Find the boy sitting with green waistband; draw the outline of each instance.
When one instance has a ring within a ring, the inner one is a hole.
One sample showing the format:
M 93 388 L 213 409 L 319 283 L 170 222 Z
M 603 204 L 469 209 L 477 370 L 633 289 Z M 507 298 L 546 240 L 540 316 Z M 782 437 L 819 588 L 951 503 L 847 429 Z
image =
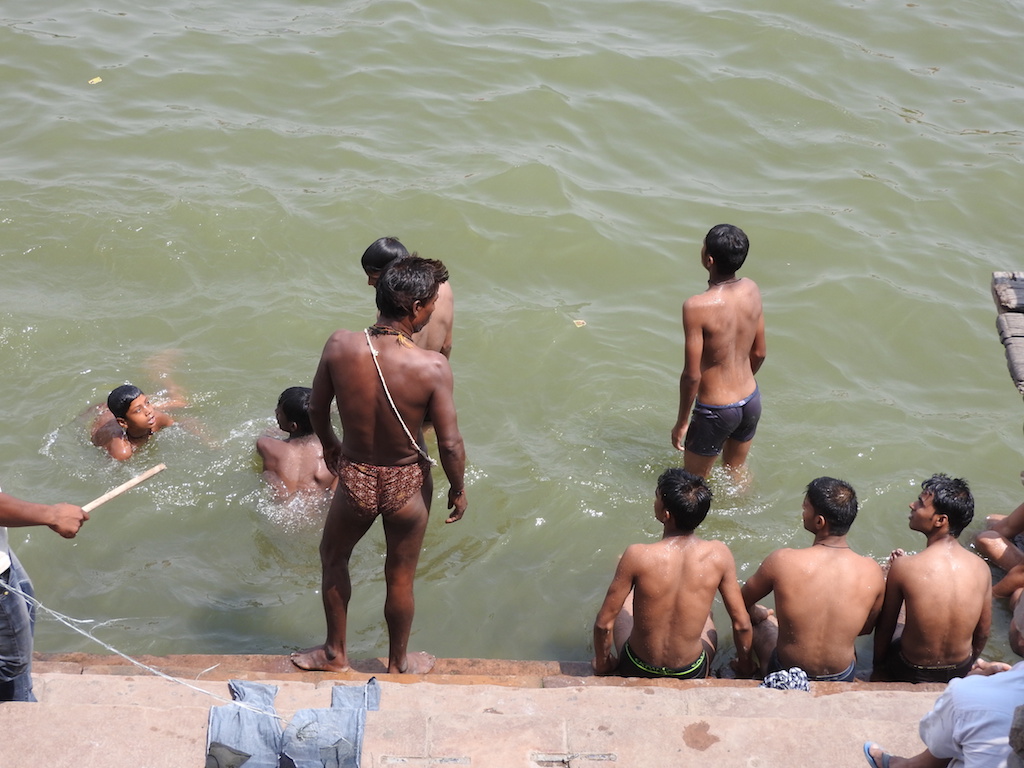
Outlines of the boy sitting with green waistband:
M 630 545 L 621 557 L 594 626 L 594 672 L 600 675 L 616 674 L 629 677 L 707 678 L 716 649 L 717 634 L 710 614 L 716 591 L 721 594 L 732 623 L 737 655 L 737 673 L 748 676 L 753 672 L 750 653 L 752 637 L 751 623 L 742 599 L 733 556 L 723 541 L 704 541 L 693 533 L 710 509 L 712 495 L 703 478 L 679 468 L 667 469 L 659 478 L 654 505 L 655 517 L 664 527 L 662 539 L 655 543 Z M 612 651 L 613 639 L 617 657 Z

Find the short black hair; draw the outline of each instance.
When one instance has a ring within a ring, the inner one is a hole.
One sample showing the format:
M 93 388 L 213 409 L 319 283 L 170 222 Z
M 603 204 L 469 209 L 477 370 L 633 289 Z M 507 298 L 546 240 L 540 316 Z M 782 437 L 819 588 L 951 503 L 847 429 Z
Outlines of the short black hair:
M 673 467 L 664 471 L 658 479 L 657 489 L 663 505 L 671 516 L 677 528 L 682 531 L 693 531 L 706 517 L 710 509 L 712 493 L 704 478 L 677 467 Z
M 298 426 L 297 438 L 313 432 L 308 411 L 309 402 L 312 391 L 310 387 L 294 386 L 284 390 L 279 397 L 278 406 L 286 418 Z
M 418 257 L 414 254 L 406 258 L 394 260 L 385 268 L 377 282 L 376 304 L 382 316 L 387 318 L 398 319 L 412 315 L 412 306 L 417 301 L 425 304 L 437 294 L 439 284 L 448 280 L 448 272 L 441 261 Z
M 922 482 L 921 486 L 923 491 L 930 494 L 932 498 L 932 506 L 937 512 L 946 516 L 949 522 L 950 533 L 956 538 L 969 525 L 973 518 L 974 512 L 974 500 L 966 480 L 957 478 L 951 478 L 945 474 L 939 473 Z
M 829 477 L 820 477 L 811 481 L 806 488 L 806 495 L 811 507 L 815 513 L 822 516 L 829 523 L 829 533 L 837 536 L 846 534 L 855 520 L 858 510 L 858 502 L 854 488 L 844 481 Z
M 719 273 L 723 275 L 734 274 L 744 263 L 749 250 L 749 241 L 747 235 L 738 227 L 728 224 L 720 224 L 711 228 L 705 237 L 704 244 L 707 254 L 711 256 L 718 268 Z
M 117 418 L 125 418 L 131 404 L 136 399 L 144 394 L 138 387 L 127 383 L 113 389 L 108 396 L 107 401 L 107 406 L 111 413 Z
M 364 252 L 361 258 L 361 264 L 365 272 L 380 273 L 387 265 L 396 259 L 405 258 L 410 255 L 405 246 L 395 237 L 388 236 L 380 238 L 370 245 Z

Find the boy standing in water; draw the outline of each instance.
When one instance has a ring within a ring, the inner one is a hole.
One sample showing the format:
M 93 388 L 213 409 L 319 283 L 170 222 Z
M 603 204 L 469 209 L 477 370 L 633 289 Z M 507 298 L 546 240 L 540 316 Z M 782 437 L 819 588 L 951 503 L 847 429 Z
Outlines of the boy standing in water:
M 666 470 L 658 480 L 654 506 L 655 517 L 663 526 L 662 540 L 651 544 L 634 544 L 624 551 L 594 625 L 594 670 L 598 675 L 682 679 L 707 678 L 717 645 L 717 634 L 710 614 L 716 591 L 720 593 L 732 621 L 738 674 L 749 677 L 753 670 L 750 655 L 752 634 L 750 621 L 741 594 L 732 553 L 723 542 L 702 540 L 693 533 L 709 512 L 712 495 L 703 478 L 676 467 Z
M 744 232 L 734 225 L 720 224 L 708 231 L 701 252 L 701 264 L 709 273 L 708 290 L 686 300 L 682 310 L 685 350 L 684 366 L 680 379 L 678 417 L 671 433 L 671 441 L 676 450 L 684 450 L 684 469 L 707 478 L 720 453 L 726 468 L 736 476 L 745 463 L 761 412 L 760 394 L 754 377 L 766 356 L 765 332 L 761 298 L 757 285 L 750 279 L 735 276 L 747 256 L 749 242 Z
M 289 436 L 282 440 L 266 434 L 258 438 L 256 446 L 263 463 L 263 476 L 274 490 L 280 501 L 298 492 L 333 491 L 337 483 L 337 478 L 327 467 L 323 457 L 322 444 L 314 432 L 308 413 L 311 388 L 295 386 L 284 390 L 280 395 L 275 413 L 278 425 Z
M 446 277 L 439 287 L 434 312 L 428 325 L 413 335 L 413 340 L 419 348 L 439 352 L 449 359 L 451 354 L 454 307 L 454 300 L 451 286 Z M 367 276 L 367 284 L 371 287 L 375 287 L 380 276 L 386 266 L 396 259 L 407 258 L 410 254 L 403 244 L 395 237 L 382 237 L 370 245 L 364 252 L 361 258 L 361 264 Z

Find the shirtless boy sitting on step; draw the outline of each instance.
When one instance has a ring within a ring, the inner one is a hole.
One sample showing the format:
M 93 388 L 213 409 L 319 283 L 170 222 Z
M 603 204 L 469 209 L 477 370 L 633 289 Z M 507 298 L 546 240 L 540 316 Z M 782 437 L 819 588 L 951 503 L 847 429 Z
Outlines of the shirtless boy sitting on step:
M 716 591 L 720 593 L 731 619 L 737 654 L 737 671 L 747 677 L 753 671 L 750 658 L 751 624 L 741 597 L 733 556 L 723 541 L 704 541 L 693 533 L 710 509 L 712 495 L 703 478 L 679 468 L 667 469 L 659 478 L 654 503 L 655 518 L 663 525 L 663 538 L 655 543 L 630 545 L 622 555 L 594 625 L 594 670 L 598 675 L 682 679 L 707 678 L 716 651 L 717 634 L 710 614 Z
M 923 552 L 907 556 L 900 550 L 894 551 L 886 581 L 884 601 L 875 632 L 873 680 L 912 682 L 945 682 L 968 673 L 984 648 L 990 632 L 992 593 L 990 569 L 983 560 L 959 544 L 958 536 L 973 518 L 974 501 L 966 481 L 938 474 L 922 482 L 922 491 L 910 506 L 909 527 L 925 535 L 927 544 Z M 900 612 L 905 606 L 905 624 L 901 623 Z
M 761 676 L 794 666 L 802 668 L 811 680 L 851 682 L 855 679 L 856 658 L 854 645 L 857 637 L 871 633 L 882 605 L 884 580 L 881 568 L 874 559 L 853 553 L 845 537 L 857 514 L 857 498 L 853 488 L 843 481 L 822 476 L 808 484 L 802 507 L 802 526 L 815 537 L 812 546 L 801 549 L 779 549 L 770 554 L 742 588 L 744 600 L 754 622 L 754 649 L 760 663 Z M 771 592 L 775 595 L 775 613 L 756 603 Z

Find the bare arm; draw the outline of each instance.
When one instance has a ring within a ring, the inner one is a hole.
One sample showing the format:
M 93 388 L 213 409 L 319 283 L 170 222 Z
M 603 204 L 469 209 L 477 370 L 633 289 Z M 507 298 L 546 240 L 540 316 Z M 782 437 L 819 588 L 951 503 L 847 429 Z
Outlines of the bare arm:
M 456 522 L 462 518 L 467 507 L 464 476 L 465 466 L 465 455 L 464 442 L 458 428 L 453 396 L 453 379 L 450 367 L 446 360 L 441 368 L 440 379 L 431 399 L 428 412 L 437 436 L 440 461 L 450 485 L 447 508 L 452 511 L 445 522 L 450 523 Z
M 629 550 L 628 548 L 619 561 L 612 581 L 607 591 L 605 599 L 596 617 L 593 630 L 594 648 L 595 653 L 592 666 L 596 674 L 601 675 L 611 674 L 618 667 L 618 660 L 613 651 L 614 638 L 613 633 L 615 622 L 633 586 L 634 573 L 630 563 Z
M 732 621 L 733 639 L 737 654 L 735 669 L 737 674 L 742 677 L 751 677 L 754 672 L 751 651 L 753 634 L 751 621 L 736 575 L 735 562 L 730 551 L 726 553 L 728 559 L 719 588 L 726 609 Z
M 65 538 L 73 538 L 79 531 L 83 522 L 89 519 L 89 514 L 77 506 L 66 503 L 48 505 L 24 501 L 5 493 L 0 493 L 0 525 L 8 527 L 20 527 L 45 525 Z
M 878 679 L 880 675 L 884 675 L 885 663 L 898 621 L 899 614 L 904 600 L 904 594 L 898 573 L 901 558 L 892 561 L 887 578 L 882 607 L 877 620 L 874 636 L 874 651 L 872 681 Z
M 314 378 L 309 404 L 309 417 L 315 433 L 322 443 L 325 463 L 332 473 L 336 475 L 341 453 L 341 445 L 331 423 L 331 406 L 335 396 L 335 388 L 327 361 L 333 342 L 333 337 L 327 341 Z
M 1024 564 L 1019 564 L 1011 569 L 992 589 L 992 596 L 998 598 L 1008 598 L 1018 589 L 1024 587 Z
M 757 374 L 766 357 L 766 346 L 764 316 L 763 318 L 763 312 L 759 319 L 756 334 L 750 352 L 750 364 L 752 373 Z
M 972 653 L 974 661 L 978 659 L 986 646 L 991 631 L 992 598 L 991 589 L 987 589 L 985 598 L 983 602 L 981 615 L 973 633 L 972 640 Z
M 703 328 L 695 315 L 695 311 L 684 303 L 682 313 L 684 340 L 684 365 L 680 378 L 679 390 L 680 394 L 677 420 L 671 432 L 671 444 L 678 450 L 683 450 L 690 412 L 697 395 L 702 377 L 701 362 L 703 351 Z
M 858 635 L 865 635 L 869 634 L 874 630 L 882 608 L 884 596 L 884 589 L 879 591 L 871 610 L 866 620 L 864 625 Z

